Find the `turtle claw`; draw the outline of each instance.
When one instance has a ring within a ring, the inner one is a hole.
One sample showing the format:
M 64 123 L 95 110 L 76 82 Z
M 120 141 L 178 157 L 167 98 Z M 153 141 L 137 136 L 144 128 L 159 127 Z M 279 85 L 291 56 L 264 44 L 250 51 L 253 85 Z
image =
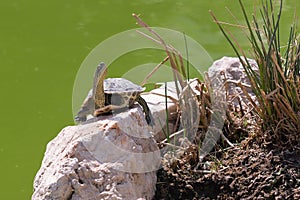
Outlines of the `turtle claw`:
M 145 117 L 147 124 L 151 126 L 152 128 L 155 124 L 154 119 L 150 111 L 149 113 L 145 115 Z

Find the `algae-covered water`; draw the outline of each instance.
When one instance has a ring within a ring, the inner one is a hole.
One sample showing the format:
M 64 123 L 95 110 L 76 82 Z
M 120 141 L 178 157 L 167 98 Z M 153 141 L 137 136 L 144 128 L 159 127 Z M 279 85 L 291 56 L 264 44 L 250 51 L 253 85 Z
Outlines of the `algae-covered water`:
M 141 14 L 142 19 L 150 25 L 179 31 L 194 39 L 205 48 L 213 60 L 226 55 L 235 55 L 211 18 L 208 11 L 213 10 L 220 20 L 235 23 L 235 21 L 225 8 L 227 5 L 241 22 L 241 13 L 237 1 L 233 0 L 214 1 L 196 0 L 150 0 L 146 1 L 136 0 L 91 0 L 87 1 L 73 0 L 53 0 L 49 1 L 27 0 L 1 0 L 0 5 L 0 76 L 1 112 L 0 129 L 1 133 L 0 148 L 1 163 L 0 168 L 1 177 L 0 186 L 0 199 L 29 199 L 32 193 L 34 177 L 41 164 L 46 145 L 64 126 L 73 125 L 72 96 L 73 86 L 77 71 L 86 57 L 94 47 L 106 39 L 121 32 L 138 27 L 132 13 Z M 132 66 L 147 62 L 157 63 L 163 59 L 162 53 L 144 49 L 123 55 L 112 63 L 110 76 L 121 76 Z M 295 9 L 300 10 L 299 0 L 284 1 L 284 9 L 282 23 L 283 36 L 287 36 L 287 32 Z M 253 1 L 244 1 L 248 10 L 253 10 Z M 117 46 L 106 50 L 112 52 L 119 48 Z M 246 46 L 246 40 L 242 40 L 242 45 Z M 143 77 L 146 74 L 138 74 Z

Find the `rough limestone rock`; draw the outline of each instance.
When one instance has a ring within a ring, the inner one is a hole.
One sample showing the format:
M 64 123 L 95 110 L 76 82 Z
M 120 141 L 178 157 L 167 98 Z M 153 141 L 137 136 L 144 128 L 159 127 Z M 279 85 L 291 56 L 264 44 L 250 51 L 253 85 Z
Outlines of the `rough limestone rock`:
M 48 144 L 41 167 L 36 176 L 34 182 L 34 192 L 31 199 L 73 199 L 150 199 L 154 196 L 156 181 L 156 170 L 160 167 L 161 153 L 157 146 L 156 142 L 165 139 L 165 134 L 163 130 L 166 128 L 166 124 L 172 129 L 177 116 L 177 95 L 173 87 L 167 87 L 167 105 L 165 97 L 165 88 L 163 86 L 148 93 L 143 93 L 142 97 L 146 100 L 155 120 L 155 126 L 149 127 L 146 122 L 141 107 L 137 105 L 134 108 L 110 115 L 105 115 L 95 118 L 91 118 L 83 124 L 78 126 L 70 126 L 65 128 Z M 166 123 L 166 105 L 169 113 L 169 121 Z
M 215 61 L 208 71 L 208 75 L 211 81 L 213 88 L 217 89 L 224 86 L 224 92 L 225 90 L 231 102 L 228 103 L 235 106 L 239 106 L 239 100 L 244 105 L 249 104 L 249 100 L 246 96 L 242 89 L 239 85 L 239 83 L 243 85 L 242 87 L 245 89 L 254 102 L 256 102 L 256 98 L 251 88 L 251 84 L 248 78 L 240 61 L 237 57 L 224 57 L 216 61 Z M 254 71 L 258 73 L 259 72 L 257 64 L 255 60 L 248 59 L 248 61 Z
M 123 199 L 133 200 L 134 199 L 152 199 L 155 193 L 156 175 L 156 171 L 159 167 L 161 158 L 160 153 L 155 141 L 152 137 L 143 115 L 142 109 L 138 106 L 125 112 L 108 116 L 102 116 L 103 119 L 98 121 L 90 121 L 82 125 L 65 127 L 47 146 L 47 149 L 40 169 L 36 175 L 34 182 L 34 192 L 32 196 L 32 200 L 51 199 L 64 200 Z

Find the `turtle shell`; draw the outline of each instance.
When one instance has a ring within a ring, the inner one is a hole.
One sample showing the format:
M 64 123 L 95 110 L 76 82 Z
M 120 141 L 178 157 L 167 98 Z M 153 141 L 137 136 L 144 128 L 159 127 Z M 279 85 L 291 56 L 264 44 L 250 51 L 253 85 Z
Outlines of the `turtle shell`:
M 104 90 L 106 101 L 105 99 L 105 104 L 108 105 L 118 105 L 118 106 L 126 104 L 130 107 L 134 104 L 135 100 L 139 94 L 143 92 L 146 89 L 129 81 L 123 78 L 109 78 L 104 80 Z
M 136 92 L 140 93 L 144 91 L 146 89 L 136 84 L 135 84 L 128 80 L 123 78 L 109 78 L 104 80 L 104 93 L 108 94 L 121 93 L 125 93 Z

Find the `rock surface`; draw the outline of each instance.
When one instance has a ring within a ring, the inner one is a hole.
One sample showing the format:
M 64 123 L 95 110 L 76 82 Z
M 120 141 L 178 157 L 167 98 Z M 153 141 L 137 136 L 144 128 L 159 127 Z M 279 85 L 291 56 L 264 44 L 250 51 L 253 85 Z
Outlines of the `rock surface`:
M 104 117 L 109 118 L 89 123 L 83 125 L 66 127 L 47 145 L 47 149 L 41 167 L 36 176 L 34 182 L 34 192 L 32 196 L 32 200 L 49 199 L 68 199 L 72 200 L 87 199 L 152 199 L 155 193 L 156 175 L 156 171 L 159 167 L 160 163 L 160 152 L 146 125 L 141 108 L 136 107 L 126 112 Z
M 240 61 L 237 57 L 223 57 L 212 64 L 208 71 L 208 75 L 214 88 L 219 88 L 224 86 L 227 94 L 231 99 L 226 99 L 230 102 L 235 106 L 239 106 L 239 99 L 244 105 L 249 103 L 249 100 L 243 92 L 240 84 L 244 85 L 242 87 L 246 90 L 250 97 L 255 101 L 256 97 L 251 88 L 251 84 Z M 253 71 L 258 72 L 258 67 L 256 61 L 252 59 L 247 59 Z
M 147 93 L 141 95 L 147 102 L 155 120 L 155 126 L 151 127 L 147 126 L 141 107 L 137 105 L 133 108 L 120 113 L 114 113 L 111 115 L 105 115 L 95 118 L 91 118 L 82 125 L 66 127 L 48 144 L 41 167 L 36 176 L 34 182 L 34 192 L 32 196 L 32 200 L 43 199 L 69 199 L 73 200 L 86 199 L 152 199 L 155 193 L 156 173 L 160 166 L 161 158 L 161 153 L 157 146 L 156 142 L 165 139 L 164 129 L 166 128 L 166 103 L 164 86 Z M 168 126 L 172 128 L 177 116 L 176 111 L 177 94 L 172 87 L 168 87 L 167 91 L 167 106 L 169 114 Z

